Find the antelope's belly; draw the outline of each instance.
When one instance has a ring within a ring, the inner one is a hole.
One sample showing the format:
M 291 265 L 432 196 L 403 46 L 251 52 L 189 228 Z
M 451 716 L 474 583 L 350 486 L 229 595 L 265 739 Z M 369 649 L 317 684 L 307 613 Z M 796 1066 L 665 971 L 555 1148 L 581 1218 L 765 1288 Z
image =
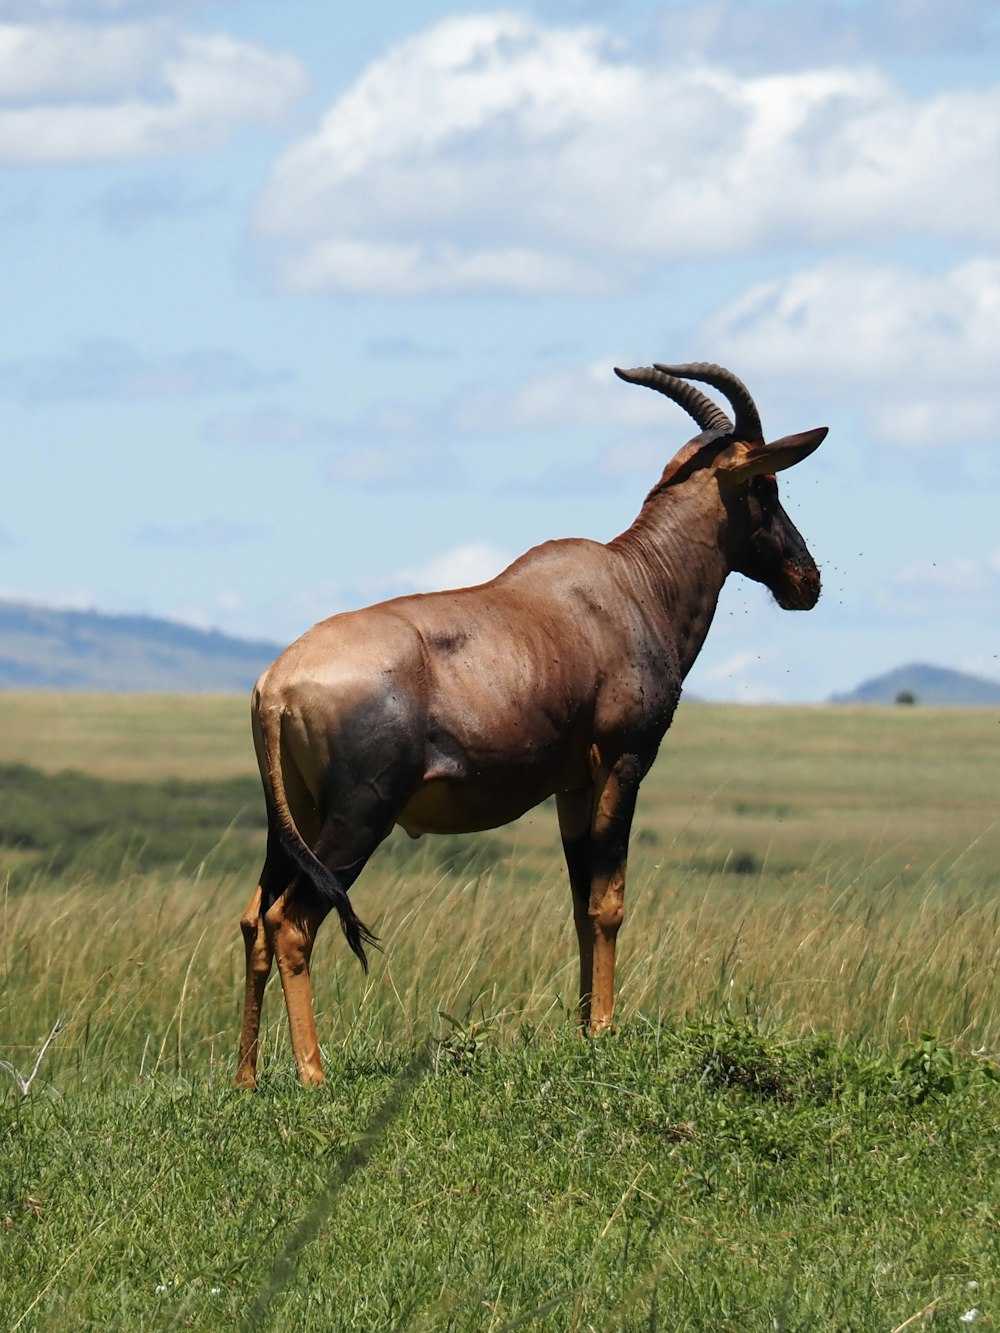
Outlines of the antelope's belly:
M 397 816 L 396 821 L 412 838 L 427 833 L 470 833 L 497 827 L 517 818 L 552 794 L 552 782 L 542 784 L 485 782 L 466 779 L 461 781 L 435 779 L 424 783 Z

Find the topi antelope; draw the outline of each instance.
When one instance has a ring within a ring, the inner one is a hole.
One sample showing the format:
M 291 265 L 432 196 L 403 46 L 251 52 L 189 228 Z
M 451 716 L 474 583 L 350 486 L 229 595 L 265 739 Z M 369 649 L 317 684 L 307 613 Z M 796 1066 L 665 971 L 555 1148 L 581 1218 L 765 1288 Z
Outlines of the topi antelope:
M 323 1082 L 308 969 L 317 929 L 334 908 L 350 946 L 367 969 L 365 945 L 376 941 L 349 903 L 348 891 L 372 853 L 397 823 L 410 835 L 484 830 L 504 824 L 554 794 L 570 882 L 580 958 L 580 1020 L 593 1031 L 608 1027 L 612 1018 L 616 938 L 622 920 L 627 846 L 638 790 L 671 721 L 685 678 L 705 640 L 723 583 L 733 570 L 764 584 L 785 609 L 810 610 L 819 598 L 820 575 L 804 541 L 781 507 L 775 475 L 810 455 L 826 436 L 826 427 L 765 444 L 756 405 L 741 380 L 720 366 L 702 363 L 615 371 L 623 380 L 659 391 L 685 409 L 702 431 L 670 461 L 630 528 L 606 545 L 583 539 L 553 540 L 529 551 L 493 580 L 477 587 L 400 598 L 320 622 L 282 653 L 254 687 L 251 722 L 269 817 L 266 856 L 258 887 L 240 923 L 246 945 L 246 986 L 237 1086 L 254 1087 L 262 997 L 273 959 L 277 958 L 299 1077 L 305 1085 Z M 688 380 L 709 384 L 727 396 L 736 416 L 730 417 Z

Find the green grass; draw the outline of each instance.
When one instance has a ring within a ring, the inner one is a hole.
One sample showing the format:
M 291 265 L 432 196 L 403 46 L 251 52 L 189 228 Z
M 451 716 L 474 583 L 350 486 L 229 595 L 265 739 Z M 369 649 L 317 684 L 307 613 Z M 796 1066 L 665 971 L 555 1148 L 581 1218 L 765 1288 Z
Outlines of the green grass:
M 62 1020 L 25 1098 L 12 1072 L 0 1067 L 0 1324 L 2 1329 L 310 1328 L 321 1329 L 879 1329 L 953 1327 L 974 1307 L 977 1328 L 1000 1322 L 996 1050 L 1000 1049 L 1000 785 L 993 714 L 924 710 L 685 708 L 644 788 L 636 825 L 620 963 L 619 1034 L 585 1042 L 571 1027 L 576 971 L 568 898 L 551 808 L 475 841 L 392 838 L 351 894 L 385 941 L 366 980 L 331 925 L 315 956 L 318 1020 L 329 1082 L 313 1094 L 296 1086 L 278 985 L 268 994 L 259 1095 L 230 1091 L 243 959 L 235 922 L 250 893 L 262 848 L 260 810 L 242 701 L 78 700 L 46 696 L 12 712 L 1 732 L 0 866 L 7 866 L 0 952 L 0 1055 L 26 1079 L 57 1018 Z
M 46 1093 L 3 1108 L 7 1159 L 0 1321 L 5 1328 L 253 1328 L 376 1329 L 891 1329 L 930 1306 L 946 1328 L 973 1305 L 988 1316 L 1000 1308 L 995 1083 L 973 1062 L 959 1061 L 960 1084 L 945 1092 L 917 1069 L 825 1040 L 790 1044 L 740 1021 L 701 1025 L 628 1024 L 615 1038 L 586 1043 L 569 1032 L 522 1032 L 492 1046 L 474 1031 L 433 1043 L 426 1071 L 414 1074 L 407 1052 L 357 1035 L 328 1051 L 330 1082 L 320 1093 L 306 1094 L 276 1070 L 255 1098 L 197 1079 L 150 1077 L 117 1092 L 65 1100 Z M 371 1142 L 363 1135 L 392 1097 L 396 1101 Z

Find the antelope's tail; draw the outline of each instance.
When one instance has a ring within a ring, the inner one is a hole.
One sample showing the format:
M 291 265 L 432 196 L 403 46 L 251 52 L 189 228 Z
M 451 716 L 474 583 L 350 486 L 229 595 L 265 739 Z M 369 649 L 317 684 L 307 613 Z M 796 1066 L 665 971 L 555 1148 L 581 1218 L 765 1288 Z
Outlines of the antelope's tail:
M 369 965 L 365 944 L 378 948 L 378 937 L 357 916 L 349 899 L 348 893 L 335 874 L 320 861 L 299 832 L 287 800 L 281 761 L 281 711 L 263 710 L 256 690 L 253 702 L 253 721 L 258 743 L 258 753 L 262 757 L 261 770 L 269 821 L 278 834 L 283 848 L 321 896 L 337 913 L 347 942 L 367 973 Z

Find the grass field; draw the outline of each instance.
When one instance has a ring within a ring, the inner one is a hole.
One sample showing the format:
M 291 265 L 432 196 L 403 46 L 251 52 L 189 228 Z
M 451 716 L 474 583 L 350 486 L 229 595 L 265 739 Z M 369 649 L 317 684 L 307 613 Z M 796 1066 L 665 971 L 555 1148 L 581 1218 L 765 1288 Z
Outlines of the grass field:
M 1000 1048 L 1000 719 L 991 712 L 683 707 L 639 801 L 620 954 L 619 1035 L 585 1042 L 571 1028 L 576 971 L 569 903 L 552 808 L 475 840 L 390 838 L 351 894 L 385 943 L 366 980 L 330 925 L 315 956 L 318 1021 L 328 1068 L 327 1088 L 308 1095 L 295 1085 L 277 982 L 266 1010 L 261 1093 L 230 1092 L 243 957 L 235 923 L 252 887 L 262 848 L 261 809 L 243 700 L 0 695 L 0 869 L 5 875 L 0 1001 L 0 1235 L 0 1328 L 247 1327 L 489 1329 L 887 1329 L 997 1324 L 1000 1098 L 992 1053 Z M 62 1020 L 26 1096 L 19 1087 L 57 1020 Z

